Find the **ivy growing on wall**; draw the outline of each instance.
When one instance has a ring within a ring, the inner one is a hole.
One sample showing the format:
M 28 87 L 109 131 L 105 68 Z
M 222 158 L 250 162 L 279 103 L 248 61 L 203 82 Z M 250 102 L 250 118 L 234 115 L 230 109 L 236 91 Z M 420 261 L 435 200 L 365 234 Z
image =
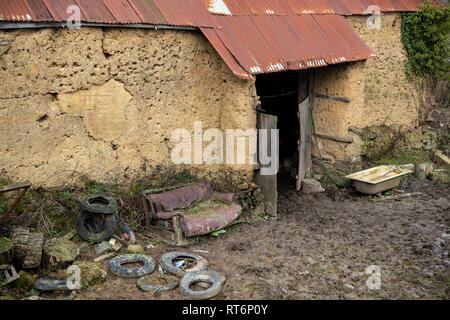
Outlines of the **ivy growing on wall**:
M 408 54 L 408 59 L 406 63 L 406 70 L 408 74 L 434 80 L 439 79 L 444 79 L 449 80 L 449 57 L 450 49 L 449 51 L 450 11 L 449 7 L 439 6 L 439 7 L 431 5 L 429 0 L 424 2 L 423 9 L 415 12 L 402 13 L 402 40 Z

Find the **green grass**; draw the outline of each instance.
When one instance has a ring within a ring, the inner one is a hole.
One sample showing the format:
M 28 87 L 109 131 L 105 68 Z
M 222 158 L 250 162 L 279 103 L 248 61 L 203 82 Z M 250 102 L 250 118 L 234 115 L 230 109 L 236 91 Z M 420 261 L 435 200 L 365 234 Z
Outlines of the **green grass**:
M 105 185 L 100 183 L 94 182 L 96 181 L 91 181 L 86 184 L 86 190 L 87 194 L 98 194 L 105 193 L 109 192 L 109 188 Z
M 374 161 L 373 162 L 378 165 L 401 165 L 413 163 L 413 164 L 417 164 L 431 162 L 430 154 L 428 152 L 419 151 L 415 152 L 397 152 L 389 154 L 385 157 Z

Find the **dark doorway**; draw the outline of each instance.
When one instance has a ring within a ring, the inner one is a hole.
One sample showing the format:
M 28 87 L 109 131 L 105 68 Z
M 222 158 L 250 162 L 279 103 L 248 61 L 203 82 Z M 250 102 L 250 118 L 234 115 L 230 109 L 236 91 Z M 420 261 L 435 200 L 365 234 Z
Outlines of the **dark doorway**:
M 256 80 L 257 94 L 261 97 L 261 106 L 262 112 L 278 117 L 278 125 L 280 141 L 280 156 L 279 154 L 280 165 L 279 180 L 287 178 L 293 181 L 296 176 L 296 171 L 298 168 L 298 145 L 300 133 L 300 126 L 298 117 L 299 95 L 299 85 L 300 79 L 298 71 L 287 71 L 257 75 Z

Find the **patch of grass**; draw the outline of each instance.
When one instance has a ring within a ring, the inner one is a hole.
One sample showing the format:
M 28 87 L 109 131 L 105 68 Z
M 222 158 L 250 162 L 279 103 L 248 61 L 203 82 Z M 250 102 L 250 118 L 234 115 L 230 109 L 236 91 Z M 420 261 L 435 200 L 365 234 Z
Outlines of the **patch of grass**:
M 63 199 L 68 199 L 66 200 L 72 199 L 73 195 L 72 193 L 66 192 L 56 192 L 57 197 Z
M 431 162 L 430 154 L 427 152 L 422 151 L 398 152 L 391 153 L 380 159 L 374 160 L 375 165 L 383 165 L 387 164 L 392 165 L 402 165 L 411 163 L 416 164 L 422 163 Z
M 105 193 L 109 192 L 109 187 L 103 184 L 93 181 L 86 183 L 86 193 L 89 194 L 98 194 Z
M 265 212 L 262 213 L 257 216 L 263 221 L 268 221 L 270 218 L 269 214 L 268 216 Z

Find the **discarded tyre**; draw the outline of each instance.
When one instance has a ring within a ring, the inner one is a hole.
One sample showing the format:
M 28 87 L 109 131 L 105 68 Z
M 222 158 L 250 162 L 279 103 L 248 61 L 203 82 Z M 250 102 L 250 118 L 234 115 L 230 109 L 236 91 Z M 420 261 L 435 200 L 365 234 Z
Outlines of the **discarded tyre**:
M 105 194 L 99 195 L 91 195 L 86 197 L 81 201 L 79 202 L 81 210 L 91 213 L 100 214 L 106 214 L 104 215 L 114 214 L 118 209 L 117 203 L 114 198 L 109 195 Z
M 138 280 L 137 285 L 141 290 L 147 292 L 152 291 L 158 293 L 174 290 L 179 285 L 179 281 L 176 277 L 168 275 L 158 274 L 150 275 L 143 277 Z M 164 280 L 168 283 L 165 285 L 161 285 L 150 283 L 155 280 Z
M 35 281 L 34 288 L 41 291 L 66 291 L 70 290 L 67 285 L 67 280 L 61 280 L 43 279 L 39 279 Z
M 181 280 L 180 285 L 181 292 L 188 296 L 192 299 L 199 300 L 209 299 L 217 296 L 220 292 L 225 281 L 225 278 L 216 272 L 207 270 L 203 270 L 186 274 Z M 198 291 L 191 289 L 191 286 L 199 282 L 202 283 L 206 282 L 212 285 L 209 288 L 201 291 Z
M 76 224 L 76 228 L 81 238 L 89 242 L 100 243 L 104 241 L 108 241 L 114 233 L 116 226 L 116 221 L 115 216 L 111 214 L 103 216 L 103 220 L 101 216 L 95 216 L 95 217 L 91 214 L 80 212 L 77 218 Z M 99 231 L 97 230 L 93 230 L 89 223 L 89 219 L 102 219 L 103 230 Z
M 40 297 L 35 295 L 27 298 L 21 299 L 24 300 L 37 300 L 54 301 L 67 301 L 74 300 L 74 299 L 76 296 L 76 292 L 74 291 L 72 291 L 70 295 L 67 297 L 59 299 L 53 299 Z
M 151 257 L 146 255 L 140 254 L 130 254 L 126 255 L 118 256 L 111 260 L 109 267 L 111 272 L 117 276 L 125 278 L 140 278 L 147 275 L 152 273 L 155 269 L 156 265 L 155 260 Z M 128 268 L 121 266 L 124 264 L 133 263 L 138 262 L 145 264 L 141 267 L 133 268 Z
M 202 257 L 198 255 L 186 252 L 170 252 L 162 255 L 160 259 L 160 266 L 167 272 L 177 275 L 183 276 L 188 273 L 205 270 L 208 268 L 208 261 Z M 196 265 L 189 269 L 184 270 L 174 264 L 174 260 L 181 260 L 186 259 L 191 259 L 196 261 Z

